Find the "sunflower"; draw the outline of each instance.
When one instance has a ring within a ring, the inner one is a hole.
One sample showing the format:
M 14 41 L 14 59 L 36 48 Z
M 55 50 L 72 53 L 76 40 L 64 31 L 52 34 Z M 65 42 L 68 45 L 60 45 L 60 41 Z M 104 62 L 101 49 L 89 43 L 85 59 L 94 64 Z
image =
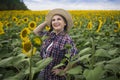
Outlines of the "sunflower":
M 120 22 L 119 21 L 115 21 L 115 23 L 118 27 L 119 29 L 120 27 Z
M 36 53 L 36 48 L 32 46 L 31 42 L 28 40 L 24 42 L 22 42 L 22 46 L 23 46 L 22 52 L 28 56 L 29 57 L 30 57 Z
M 30 34 L 30 30 L 28 28 L 24 28 L 20 33 L 20 36 L 23 41 L 27 40 L 28 38 L 28 34 Z
M 17 20 L 18 22 L 18 18 L 17 17 L 13 17 L 12 20 L 16 22 Z
M 3 29 L 4 28 L 0 28 L 0 35 L 4 34 L 5 33 Z
M 44 28 L 48 31 L 51 29 L 49 28 L 51 27 L 47 26 Z
M 114 31 L 115 33 L 118 32 L 120 31 L 116 28 L 114 28 Z
M 106 37 L 107 36 L 110 36 L 110 33 L 109 32 L 105 32 Z
M 116 24 L 118 28 L 114 28 L 114 32 L 119 32 L 120 28 L 120 22 L 119 21 L 115 21 L 115 25 Z
M 8 22 L 6 19 L 3 23 L 3 24 L 7 24 Z
M 10 27 L 11 25 L 8 21 L 6 24 L 7 27 Z
M 38 22 L 39 20 L 39 18 L 37 17 L 35 17 L 35 21 Z
M 35 37 L 33 40 L 35 45 L 39 45 L 38 46 L 42 44 L 42 40 L 38 37 Z
M 80 21 L 80 28 L 82 25 L 82 21 Z
M 87 26 L 87 27 L 90 31 L 92 28 L 92 21 L 90 21 Z
M 32 22 L 29 22 L 28 26 L 30 30 L 34 30 L 36 27 L 36 22 L 34 21 L 30 21 Z
M 21 22 L 19 20 L 17 23 L 17 26 L 20 26 L 21 24 Z
M 27 17 L 23 19 L 23 22 L 26 22 L 24 23 L 28 22 L 28 18 Z
M 5 33 L 3 29 L 3 24 L 4 23 L 0 22 L 0 35 Z
M 99 32 L 102 26 L 103 23 L 100 19 L 99 21 L 98 30 L 97 28 L 96 32 Z
M 75 27 L 78 26 L 78 22 L 76 22 L 78 21 L 74 22 Z
M 3 23 L 0 21 L 0 28 L 4 27 L 3 26 Z
M 22 43 L 23 47 L 23 52 L 26 53 L 30 51 L 32 46 L 31 42 L 28 40 Z

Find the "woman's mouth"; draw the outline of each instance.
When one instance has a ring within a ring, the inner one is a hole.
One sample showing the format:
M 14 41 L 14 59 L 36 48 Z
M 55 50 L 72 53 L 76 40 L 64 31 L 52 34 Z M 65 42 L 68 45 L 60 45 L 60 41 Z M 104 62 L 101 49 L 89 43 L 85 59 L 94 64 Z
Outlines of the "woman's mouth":
M 53 27 L 56 27 L 61 26 L 59 25 L 61 24 L 57 23 L 53 25 L 55 26 Z

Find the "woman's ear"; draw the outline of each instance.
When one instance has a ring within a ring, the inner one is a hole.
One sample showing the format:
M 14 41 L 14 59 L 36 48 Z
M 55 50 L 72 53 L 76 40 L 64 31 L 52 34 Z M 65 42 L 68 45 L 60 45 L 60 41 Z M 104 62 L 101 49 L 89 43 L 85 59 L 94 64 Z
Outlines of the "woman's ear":
M 63 25 L 66 26 L 66 23 Z

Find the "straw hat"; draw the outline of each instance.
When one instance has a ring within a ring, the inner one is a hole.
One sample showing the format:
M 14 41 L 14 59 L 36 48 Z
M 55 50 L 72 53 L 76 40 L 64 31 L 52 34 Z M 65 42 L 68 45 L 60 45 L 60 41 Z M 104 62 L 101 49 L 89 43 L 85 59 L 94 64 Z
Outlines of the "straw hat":
M 61 15 L 66 19 L 67 23 L 67 30 L 68 32 L 73 25 L 73 23 L 71 15 L 70 16 L 69 12 L 65 11 L 67 10 L 61 9 L 57 8 L 59 9 L 54 9 L 49 12 L 46 17 L 47 25 L 51 27 L 51 20 L 53 16 L 57 14 L 60 15 Z

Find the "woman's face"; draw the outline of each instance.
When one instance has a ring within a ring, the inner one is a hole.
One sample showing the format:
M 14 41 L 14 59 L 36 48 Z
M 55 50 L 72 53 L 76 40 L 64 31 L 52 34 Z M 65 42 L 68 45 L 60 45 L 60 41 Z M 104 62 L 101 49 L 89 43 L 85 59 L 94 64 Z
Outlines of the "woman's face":
M 59 15 L 54 15 L 52 18 L 52 25 L 53 29 L 57 32 L 63 31 L 64 29 L 64 27 L 66 24 L 63 18 Z

